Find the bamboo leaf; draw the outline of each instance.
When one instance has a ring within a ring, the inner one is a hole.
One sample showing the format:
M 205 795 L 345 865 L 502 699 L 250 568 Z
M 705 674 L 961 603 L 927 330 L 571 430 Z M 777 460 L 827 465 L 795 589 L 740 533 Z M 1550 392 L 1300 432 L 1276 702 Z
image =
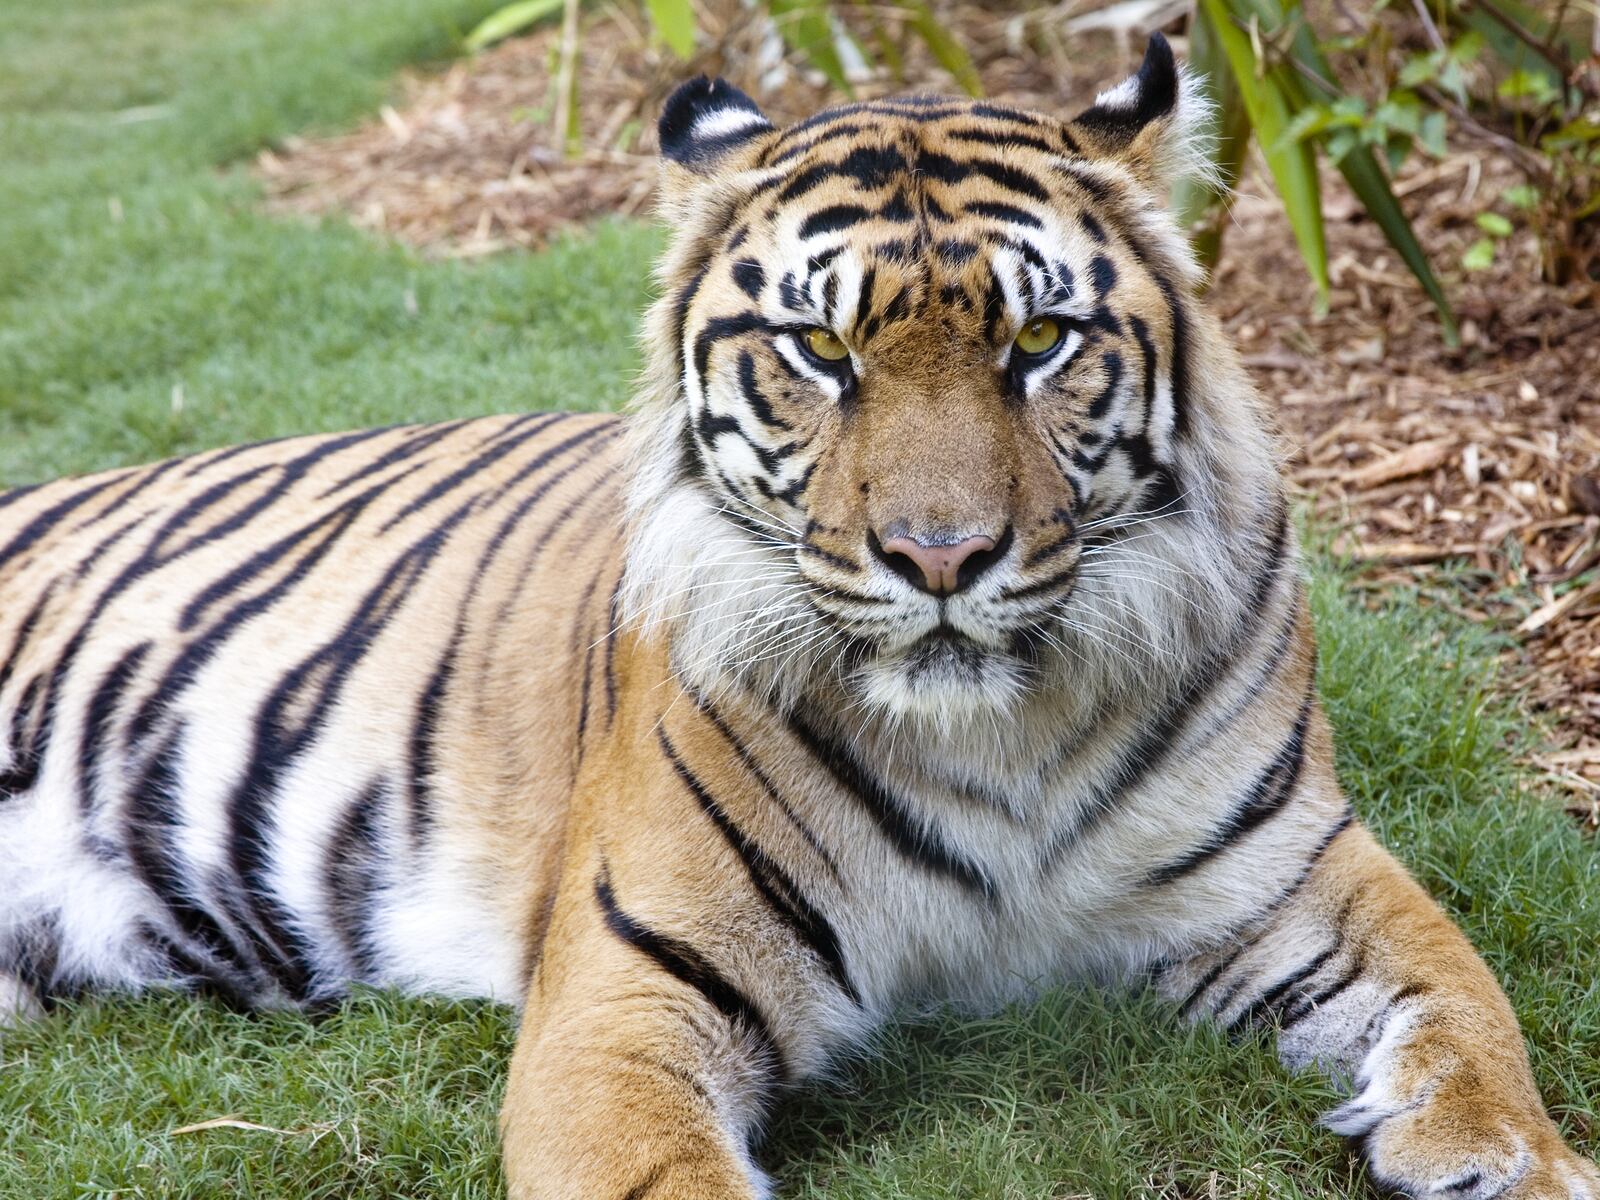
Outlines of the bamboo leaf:
M 978 72 L 968 52 L 935 15 L 926 0 L 911 0 L 907 7 L 911 15 L 910 25 L 922 39 L 941 66 L 946 70 L 963 90 L 975 97 L 982 95 L 982 83 Z
M 1257 59 L 1250 36 L 1241 29 L 1226 0 L 1200 0 L 1229 64 L 1230 70 L 1274 179 L 1304 261 L 1316 287 L 1319 307 L 1326 307 L 1329 289 L 1327 252 L 1313 146 L 1284 137 L 1299 106 L 1276 69 L 1268 68 Z
M 540 21 L 561 11 L 565 0 L 518 0 L 493 12 L 471 31 L 464 40 L 465 49 L 475 52 L 505 38 L 524 31 Z
M 647 0 L 647 7 L 652 23 L 667 45 L 678 58 L 685 60 L 691 57 L 694 51 L 696 30 L 695 17 L 691 0 Z

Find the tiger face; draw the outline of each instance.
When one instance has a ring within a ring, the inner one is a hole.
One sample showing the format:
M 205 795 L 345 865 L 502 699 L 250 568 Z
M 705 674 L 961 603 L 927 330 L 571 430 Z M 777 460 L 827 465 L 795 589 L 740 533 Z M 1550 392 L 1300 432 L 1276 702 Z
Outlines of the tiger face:
M 1136 667 L 1208 607 L 1194 546 L 1108 554 L 1135 524 L 1175 523 L 1206 464 L 1191 392 L 1194 262 L 1160 200 L 1177 159 L 1192 154 L 1199 101 L 1158 37 L 1138 74 L 1070 122 L 975 101 L 917 96 L 842 106 L 778 131 L 736 88 L 704 78 L 681 87 L 661 118 L 667 216 L 673 233 L 662 300 L 651 317 L 652 391 L 639 426 L 629 577 L 634 611 L 676 624 L 678 665 L 704 687 L 715 676 L 741 678 L 783 698 L 827 685 L 881 713 L 945 717 L 1012 708 L 1038 692 Z M 1130 606 L 1129 586 L 1156 593 Z

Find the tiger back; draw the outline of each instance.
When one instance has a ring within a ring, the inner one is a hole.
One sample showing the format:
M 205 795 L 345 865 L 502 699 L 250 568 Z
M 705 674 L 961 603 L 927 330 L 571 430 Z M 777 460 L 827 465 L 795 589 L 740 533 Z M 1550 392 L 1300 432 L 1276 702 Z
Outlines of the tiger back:
M 514 999 L 522 990 L 539 884 L 569 795 L 584 714 L 567 697 L 601 698 L 618 568 L 619 426 L 615 418 L 540 414 L 273 442 L 0 495 L 0 880 L 0 959 L 41 1001 L 87 988 L 204 984 L 247 1004 L 309 1002 L 340 994 L 353 982 Z

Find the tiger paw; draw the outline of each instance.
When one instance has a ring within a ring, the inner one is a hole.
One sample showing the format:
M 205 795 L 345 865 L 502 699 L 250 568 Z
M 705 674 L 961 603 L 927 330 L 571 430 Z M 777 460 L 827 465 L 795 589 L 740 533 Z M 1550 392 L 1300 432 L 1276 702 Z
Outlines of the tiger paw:
M 1324 1117 L 1327 1127 L 1358 1140 L 1367 1156 L 1369 1173 L 1376 1182 L 1409 1197 L 1448 1197 L 1460 1200 L 1600 1200 L 1600 1168 L 1570 1151 L 1543 1111 L 1523 1112 L 1497 1105 L 1481 1096 L 1386 1102 L 1370 1095 L 1370 1089 Z

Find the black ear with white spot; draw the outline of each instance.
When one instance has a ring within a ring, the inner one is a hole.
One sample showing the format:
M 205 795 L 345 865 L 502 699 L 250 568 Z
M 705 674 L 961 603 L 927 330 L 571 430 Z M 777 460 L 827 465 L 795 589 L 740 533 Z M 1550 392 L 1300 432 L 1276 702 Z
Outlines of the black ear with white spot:
M 1128 142 L 1153 121 L 1169 116 L 1177 105 L 1179 94 L 1179 74 L 1171 47 L 1163 33 L 1152 33 L 1139 71 L 1115 87 L 1100 93 L 1092 106 L 1077 117 L 1076 121 L 1081 127 L 1095 131 L 1107 142 Z
M 1119 84 L 1097 95 L 1094 104 L 1075 118 L 1070 127 L 1093 153 L 1116 160 L 1150 185 L 1170 183 L 1178 176 L 1208 173 L 1210 157 L 1209 129 L 1210 107 L 1193 76 L 1179 68 L 1165 35 L 1152 33 L 1139 71 Z
M 709 174 L 722 169 L 759 138 L 773 130 L 772 125 L 749 97 L 723 79 L 700 76 L 679 86 L 666 101 L 658 125 L 660 150 L 666 159 L 699 174 Z

